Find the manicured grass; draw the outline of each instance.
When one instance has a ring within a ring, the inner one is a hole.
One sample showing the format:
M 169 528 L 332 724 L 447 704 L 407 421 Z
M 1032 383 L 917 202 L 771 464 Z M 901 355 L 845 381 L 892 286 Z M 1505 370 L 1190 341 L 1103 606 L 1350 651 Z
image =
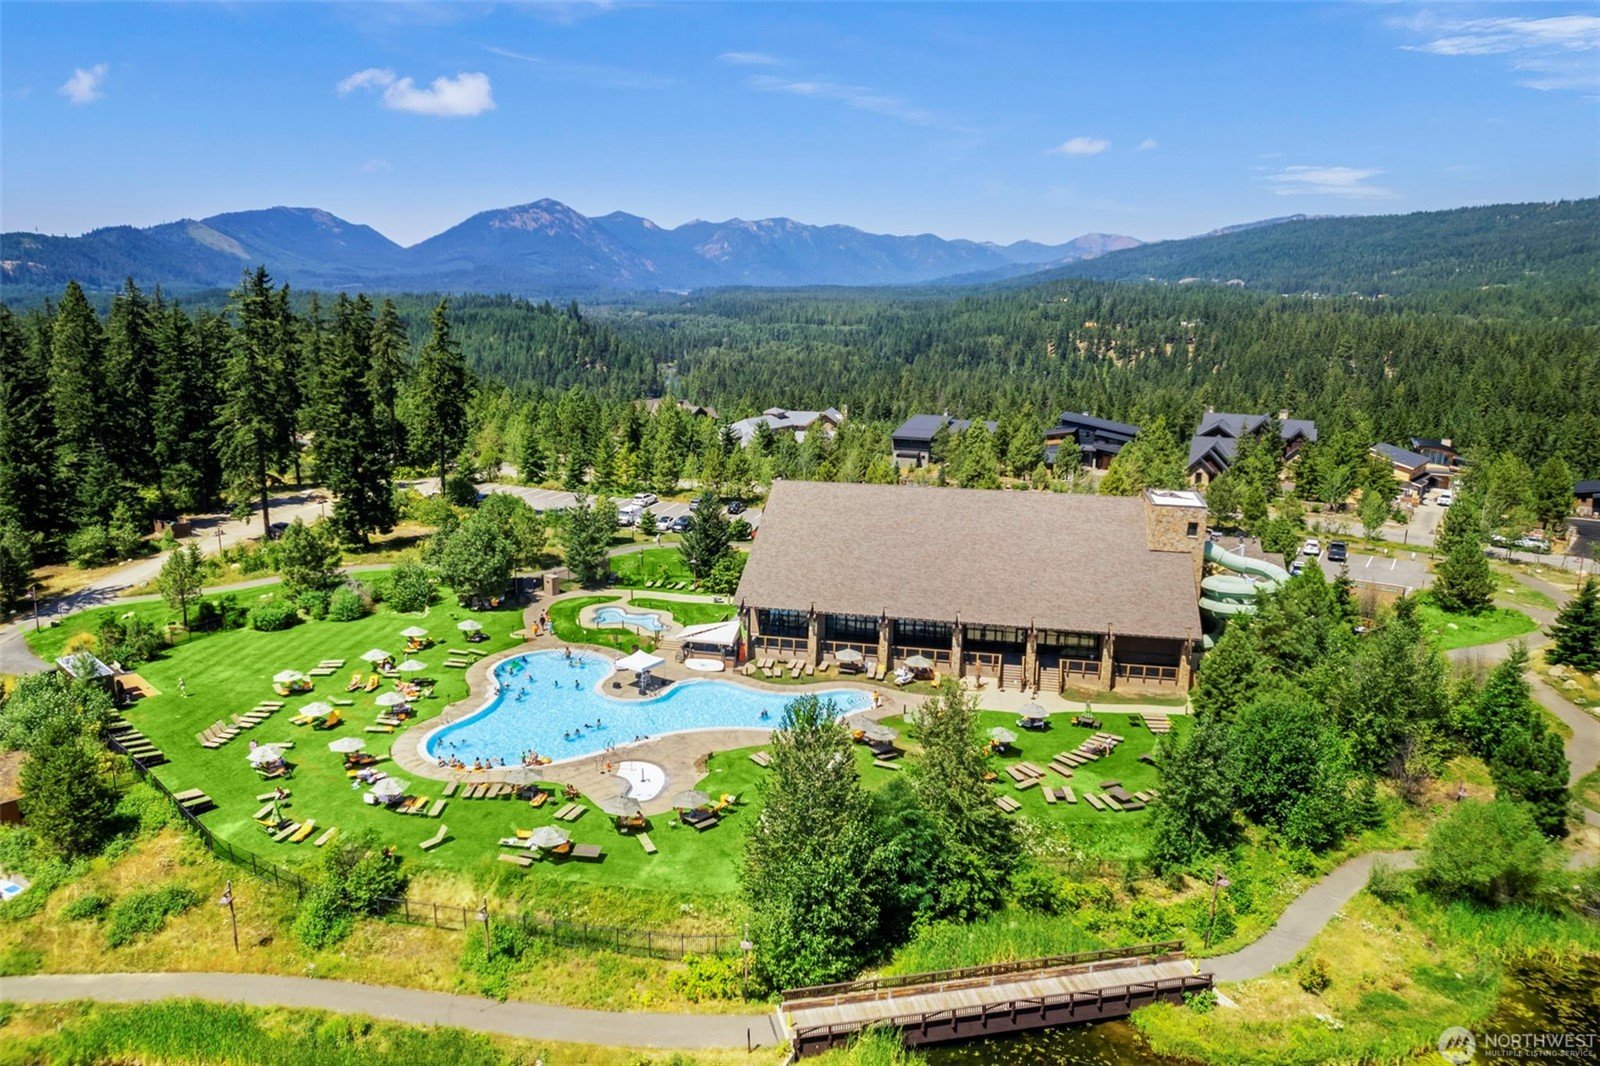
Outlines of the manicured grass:
M 597 604 L 616 602 L 620 597 L 613 595 L 595 595 L 556 602 L 548 611 L 552 629 L 557 638 L 568 643 L 597 645 L 626 653 L 641 648 L 648 650 L 654 647 L 654 640 L 637 632 L 620 627 L 592 628 L 579 624 L 578 617 L 584 609 Z
M 1520 581 L 1504 567 L 1493 567 L 1499 581 L 1495 596 L 1496 603 L 1505 606 L 1537 609 L 1554 611 L 1558 606 L 1554 599 L 1545 593 Z
M 729 620 L 737 614 L 737 606 L 727 603 L 720 604 L 702 601 L 678 600 L 668 600 L 644 596 L 633 596 L 629 602 L 633 606 L 648 610 L 668 611 L 680 625 L 689 626 Z
M 1442 649 L 1447 650 L 1494 643 L 1533 632 L 1539 628 L 1531 617 L 1513 608 L 1493 607 L 1475 615 L 1446 612 L 1437 607 L 1426 592 L 1417 596 L 1417 615 L 1425 631 L 1434 638 Z
M 684 563 L 681 555 L 675 547 L 665 546 L 660 548 L 650 547 L 611 557 L 611 568 L 617 576 L 616 583 L 626 587 L 643 588 L 647 582 L 662 579 L 675 583 L 692 583 L 693 577 Z

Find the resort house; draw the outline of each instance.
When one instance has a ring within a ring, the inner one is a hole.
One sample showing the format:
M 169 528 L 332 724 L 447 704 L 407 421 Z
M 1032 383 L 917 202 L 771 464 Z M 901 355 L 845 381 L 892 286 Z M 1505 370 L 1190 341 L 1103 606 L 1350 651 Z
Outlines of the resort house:
M 930 669 L 943 676 L 975 676 L 1001 688 L 1184 691 L 1189 686 L 1193 657 L 1203 634 L 1197 606 L 1207 528 L 1205 503 L 1194 491 L 1154 491 L 1132 498 L 1032 492 L 784 481 L 775 483 L 737 593 L 750 655 L 823 664 L 847 648 L 882 666 Z
M 1576 514 L 1583 517 L 1591 517 L 1600 516 L 1600 479 L 1577 481 L 1574 487 L 1574 509 Z
M 1286 409 L 1275 417 L 1261 414 L 1240 414 L 1209 411 L 1204 414 L 1191 442 L 1188 459 L 1189 480 L 1201 485 L 1207 484 L 1230 467 L 1237 456 L 1240 443 L 1245 437 L 1260 436 L 1276 431 L 1283 444 L 1285 461 L 1293 459 L 1305 444 L 1316 441 L 1317 429 L 1314 421 L 1290 418 Z
M 821 432 L 831 438 L 846 416 L 841 411 L 831 408 L 819 411 L 799 411 L 773 407 L 766 410 L 759 415 L 733 422 L 730 427 L 737 437 L 741 445 L 748 445 L 764 425 L 776 435 L 789 435 L 802 442 L 808 432 Z
M 1413 501 L 1419 500 L 1431 490 L 1449 488 L 1461 465 L 1459 457 L 1448 463 L 1439 452 L 1425 452 L 1415 447 L 1419 438 L 1413 438 L 1413 448 L 1409 449 L 1385 443 L 1376 444 L 1371 450 L 1372 454 L 1390 464 L 1396 481 L 1401 489 L 1402 496 Z
M 1086 468 L 1101 470 L 1107 469 L 1115 455 L 1138 434 L 1140 427 L 1099 418 L 1083 413 L 1062 412 L 1058 417 L 1058 423 L 1045 431 L 1045 463 L 1054 469 L 1061 462 L 1060 451 L 1064 445 L 1068 450 L 1068 462 L 1075 448 L 1077 461 Z
M 973 424 L 972 420 L 951 418 L 948 414 L 915 414 L 890 433 L 892 453 L 898 463 L 905 466 L 921 467 L 931 461 L 934 440 L 941 431 L 947 431 L 949 435 L 961 434 Z M 991 434 L 997 429 L 997 422 L 987 421 L 983 425 Z

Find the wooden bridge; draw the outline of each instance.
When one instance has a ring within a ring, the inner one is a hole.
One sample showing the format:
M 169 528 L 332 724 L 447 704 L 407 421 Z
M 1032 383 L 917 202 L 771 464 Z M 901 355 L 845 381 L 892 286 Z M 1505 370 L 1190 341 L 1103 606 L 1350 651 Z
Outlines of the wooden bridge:
M 1122 1017 L 1143 1006 L 1160 1001 L 1181 1002 L 1183 995 L 1212 988 L 1212 975 L 1198 973 L 1175 941 L 938 972 L 868 979 L 847 983 L 785 990 L 778 1010 L 780 1022 L 798 1058 L 846 1044 L 852 1035 L 866 1028 L 888 1026 L 899 1029 L 907 1046 L 919 1046 Z

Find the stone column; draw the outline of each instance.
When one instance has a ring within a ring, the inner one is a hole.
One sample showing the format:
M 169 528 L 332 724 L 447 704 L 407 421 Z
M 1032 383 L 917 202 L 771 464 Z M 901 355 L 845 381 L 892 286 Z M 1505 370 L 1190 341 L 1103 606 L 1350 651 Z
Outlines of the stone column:
M 746 660 L 756 657 L 757 639 L 759 635 L 758 609 L 741 604 L 741 613 L 744 619 L 745 635 Z
M 952 667 L 953 675 L 958 678 L 964 676 L 963 647 L 963 627 L 958 618 L 953 626 L 952 634 Z
M 1038 660 L 1037 656 L 1038 642 L 1038 636 L 1036 628 L 1030 623 L 1026 638 L 1023 663 L 1023 687 L 1036 689 L 1038 684 Z
M 887 668 L 891 666 L 891 639 L 892 622 L 885 613 L 880 618 L 878 630 L 878 661 L 881 666 Z
M 1192 666 L 1194 651 L 1194 643 L 1187 635 L 1183 642 L 1177 677 L 1179 691 L 1186 694 L 1190 689 L 1192 682 Z
M 808 616 L 806 661 L 815 666 L 819 662 L 820 642 L 820 620 L 818 614 L 813 607 Z
M 1108 631 L 1102 644 L 1099 674 L 1099 685 L 1101 689 L 1109 691 L 1114 688 L 1114 673 L 1113 669 L 1114 657 L 1114 634 Z

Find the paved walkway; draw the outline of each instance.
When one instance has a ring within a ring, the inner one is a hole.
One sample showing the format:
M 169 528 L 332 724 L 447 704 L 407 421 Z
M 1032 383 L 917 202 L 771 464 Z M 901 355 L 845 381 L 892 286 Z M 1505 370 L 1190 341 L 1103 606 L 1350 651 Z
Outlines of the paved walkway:
M 0 978 L 0 998 L 13 1002 L 42 1003 L 88 999 L 104 1002 L 144 1002 L 176 998 L 197 998 L 215 1002 L 325 1010 L 366 1015 L 413 1024 L 447 1026 L 532 1039 L 626 1047 L 688 1049 L 775 1045 L 781 1042 L 774 1014 L 734 1015 L 606 1012 L 514 1001 L 503 1002 L 476 997 L 312 978 L 240 973 L 119 973 L 115 974 L 43 975 Z

